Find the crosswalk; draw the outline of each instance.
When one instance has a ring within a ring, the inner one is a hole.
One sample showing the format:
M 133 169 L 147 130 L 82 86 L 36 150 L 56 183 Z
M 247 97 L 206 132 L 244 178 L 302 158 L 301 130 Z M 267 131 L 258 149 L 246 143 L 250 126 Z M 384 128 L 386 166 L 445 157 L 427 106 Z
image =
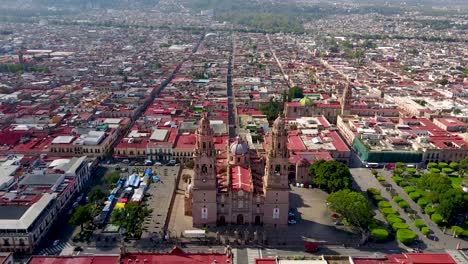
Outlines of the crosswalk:
M 262 249 L 252 248 L 247 248 L 247 252 L 248 264 L 255 264 L 255 260 L 261 258 L 261 254 L 260 250 Z
M 278 256 L 278 251 L 274 249 L 267 248 L 266 247 L 263 251 L 262 257 L 265 258 L 276 258 L 277 254 Z
M 55 246 L 49 247 L 44 249 L 39 252 L 39 255 L 59 255 L 62 251 L 66 251 L 69 252 L 69 251 L 73 252 L 73 245 L 68 242 L 61 242 Z

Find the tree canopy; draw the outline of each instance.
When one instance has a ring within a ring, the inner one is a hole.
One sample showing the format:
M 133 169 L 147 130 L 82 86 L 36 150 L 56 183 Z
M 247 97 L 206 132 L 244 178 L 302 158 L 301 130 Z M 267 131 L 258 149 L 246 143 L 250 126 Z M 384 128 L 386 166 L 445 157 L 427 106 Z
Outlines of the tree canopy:
M 89 198 L 89 202 L 92 203 L 99 201 L 106 197 L 106 193 L 103 191 L 101 187 L 97 186 L 93 187 L 88 196 Z
M 449 222 L 453 222 L 457 214 L 466 212 L 468 205 L 468 194 L 459 189 L 454 189 L 454 188 L 440 194 L 440 201 L 437 207 L 436 211 L 445 219 Z
M 260 111 L 267 117 L 267 120 L 272 121 L 276 119 L 282 108 L 282 103 L 279 101 L 272 98 L 271 98 L 269 102 L 268 103 L 263 105 L 260 107 Z
M 349 168 L 344 164 L 340 162 L 336 161 L 329 161 L 319 160 L 311 165 L 308 170 L 309 174 L 312 178 L 313 183 L 318 186 L 318 188 L 322 189 L 328 192 L 333 192 L 338 191 L 343 189 L 347 189 L 351 187 L 351 174 Z
M 303 89 L 296 86 L 295 87 L 291 87 L 288 91 L 288 97 L 291 101 L 291 99 L 302 98 L 304 97 L 303 90 Z
M 360 231 L 363 236 L 363 240 L 368 228 L 368 226 L 372 223 L 374 214 L 366 198 L 360 193 L 348 190 L 340 190 L 329 195 L 327 199 L 330 208 L 339 214 L 350 224 L 355 227 Z
M 125 207 L 121 209 L 117 209 L 112 212 L 111 219 L 111 223 L 120 227 L 124 229 L 127 234 L 131 237 L 138 237 L 142 232 L 142 224 L 145 218 L 150 214 L 150 210 L 144 207 L 134 203 L 130 202 L 125 205 Z
M 92 219 L 91 210 L 89 206 L 79 206 L 70 218 L 69 223 L 76 226 L 80 226 L 81 230 L 83 230 L 83 225 L 87 222 Z

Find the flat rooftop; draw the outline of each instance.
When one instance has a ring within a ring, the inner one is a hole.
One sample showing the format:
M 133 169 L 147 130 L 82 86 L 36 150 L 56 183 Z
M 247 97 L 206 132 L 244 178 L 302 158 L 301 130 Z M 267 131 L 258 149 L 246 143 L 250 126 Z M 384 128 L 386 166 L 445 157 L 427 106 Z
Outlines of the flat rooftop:
M 29 208 L 29 206 L 23 205 L 0 205 L 0 219 L 11 220 L 19 220 Z

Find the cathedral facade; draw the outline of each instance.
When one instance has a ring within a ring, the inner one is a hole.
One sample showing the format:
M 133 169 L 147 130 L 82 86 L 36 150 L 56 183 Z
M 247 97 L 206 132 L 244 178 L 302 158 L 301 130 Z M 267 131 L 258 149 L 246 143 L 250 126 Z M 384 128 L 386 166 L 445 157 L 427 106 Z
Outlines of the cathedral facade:
M 248 224 L 278 226 L 287 225 L 289 205 L 288 163 L 289 156 L 287 145 L 288 138 L 284 119 L 279 117 L 275 120 L 271 131 L 267 136 L 267 151 L 262 153 L 251 147 L 245 139 L 239 136 L 232 144 L 226 143 L 226 150 L 222 152 L 216 150 L 213 141 L 213 132 L 207 117 L 203 117 L 196 132 L 196 146 L 193 158 L 194 162 L 194 175 L 185 195 L 185 213 L 193 216 L 193 227 L 203 227 L 228 224 Z

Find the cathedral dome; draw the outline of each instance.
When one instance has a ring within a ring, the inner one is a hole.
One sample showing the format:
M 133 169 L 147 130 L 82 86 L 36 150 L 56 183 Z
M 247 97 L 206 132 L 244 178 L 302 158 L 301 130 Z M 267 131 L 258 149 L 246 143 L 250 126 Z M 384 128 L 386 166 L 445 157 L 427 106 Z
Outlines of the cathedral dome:
M 299 102 L 301 106 L 309 106 L 313 105 L 313 102 L 311 98 L 310 100 L 310 98 L 306 96 L 307 97 L 303 97 Z
M 243 141 L 241 137 L 238 136 L 235 142 L 232 143 L 230 147 L 230 151 L 232 155 L 245 155 L 248 151 L 249 149 L 247 143 Z

